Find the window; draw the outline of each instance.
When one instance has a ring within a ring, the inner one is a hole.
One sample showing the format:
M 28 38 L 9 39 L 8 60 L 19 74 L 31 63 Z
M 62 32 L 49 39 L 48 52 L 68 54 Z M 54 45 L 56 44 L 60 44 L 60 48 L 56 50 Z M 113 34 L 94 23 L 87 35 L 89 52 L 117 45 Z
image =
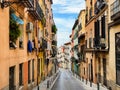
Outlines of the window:
M 87 49 L 87 40 L 85 40 L 85 45 Z
M 116 50 L 116 82 L 119 86 L 120 84 L 120 32 L 115 35 L 115 36 Z
M 102 28 L 101 33 L 101 38 L 105 38 L 105 34 L 106 28 L 105 30 L 106 26 L 106 25 L 105 21 L 106 23 L 105 16 L 103 16 L 101 22 L 101 30 Z
M 24 46 L 21 44 L 23 44 L 22 40 L 23 42 L 23 38 L 22 36 L 23 36 L 23 31 L 20 30 L 23 30 L 23 26 L 24 22 L 21 18 L 16 15 L 14 10 L 12 9 L 10 9 L 10 15 L 9 19 L 10 17 L 10 22 L 8 23 L 10 23 L 9 27 L 10 25 L 9 30 L 9 47 L 11 48 L 15 48 L 13 49 L 17 48 L 16 42 L 19 37 L 21 36 L 22 38 L 19 39 L 21 41 L 19 42 L 20 44 L 19 48 L 20 47 Z
M 30 61 L 28 61 L 28 83 L 30 83 L 31 82 L 30 77 L 31 72 L 30 71 Z
M 93 83 L 93 62 L 91 58 L 91 80 Z
M 40 75 L 40 59 L 38 59 L 38 64 L 37 62 L 38 66 L 37 64 L 37 71 L 38 69 L 37 73 L 39 77 Z
M 23 84 L 23 64 L 20 64 L 19 67 L 19 85 L 22 86 Z
M 23 47 L 24 35 L 24 27 L 23 26 L 25 25 L 21 24 L 20 23 L 19 28 L 21 32 L 19 39 L 19 48 L 25 48 Z
M 84 68 L 84 76 L 85 74 L 85 66 Z
M 94 42 L 95 40 L 94 44 L 97 48 L 98 47 L 100 42 L 100 23 L 99 22 L 101 21 L 98 20 L 96 21 L 94 27 L 95 25 L 94 36 L 95 34 L 94 38 L 95 36 Z
M 34 83 L 34 58 L 32 61 L 32 80 Z
M 15 72 L 15 66 L 11 67 L 9 69 L 9 90 L 15 90 L 15 74 L 14 76 Z
M 92 38 L 89 38 L 89 48 L 93 47 L 92 46 Z
M 89 10 L 89 19 L 93 18 L 92 17 L 92 6 Z
M 90 4 L 92 5 L 92 0 L 90 0 Z

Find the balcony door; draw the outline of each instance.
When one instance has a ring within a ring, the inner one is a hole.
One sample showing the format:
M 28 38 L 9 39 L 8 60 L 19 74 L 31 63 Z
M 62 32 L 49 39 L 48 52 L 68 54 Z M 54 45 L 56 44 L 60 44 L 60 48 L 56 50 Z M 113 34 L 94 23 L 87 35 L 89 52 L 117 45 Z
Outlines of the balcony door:
M 15 80 L 15 75 L 14 77 L 15 71 L 15 67 L 13 66 L 14 67 L 10 67 L 9 70 L 9 90 L 15 90 L 15 84 L 14 86 Z
M 116 34 L 116 38 L 115 39 L 116 43 L 115 41 L 116 45 L 116 82 L 119 86 L 120 84 L 120 32 Z
M 106 87 L 107 86 L 107 82 L 106 73 L 107 72 L 106 67 L 106 60 L 107 59 L 103 58 L 103 83 Z

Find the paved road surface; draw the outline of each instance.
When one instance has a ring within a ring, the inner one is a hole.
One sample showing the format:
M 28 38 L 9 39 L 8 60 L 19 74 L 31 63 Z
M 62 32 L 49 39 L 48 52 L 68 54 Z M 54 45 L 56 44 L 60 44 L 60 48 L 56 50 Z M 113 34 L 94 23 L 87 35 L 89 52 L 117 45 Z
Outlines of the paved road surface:
M 53 90 L 85 90 L 83 86 L 79 84 L 81 83 L 73 77 L 72 78 L 72 74 L 67 70 L 63 69 L 59 70 L 61 71 L 60 77 L 59 77 L 54 86 L 52 89 Z

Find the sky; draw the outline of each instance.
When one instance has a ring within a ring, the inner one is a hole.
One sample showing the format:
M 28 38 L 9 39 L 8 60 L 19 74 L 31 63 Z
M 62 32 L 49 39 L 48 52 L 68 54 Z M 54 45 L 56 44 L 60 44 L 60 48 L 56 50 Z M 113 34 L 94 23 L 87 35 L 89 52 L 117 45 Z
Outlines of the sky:
M 62 46 L 63 44 L 70 41 L 70 38 L 69 37 L 72 31 L 72 26 L 73 28 L 74 23 L 77 18 L 80 11 L 81 10 L 85 8 L 85 0 L 53 0 L 53 6 L 52 4 L 53 14 L 54 20 L 58 30 L 57 33 L 57 38 L 58 44 L 57 42 L 58 47 Z

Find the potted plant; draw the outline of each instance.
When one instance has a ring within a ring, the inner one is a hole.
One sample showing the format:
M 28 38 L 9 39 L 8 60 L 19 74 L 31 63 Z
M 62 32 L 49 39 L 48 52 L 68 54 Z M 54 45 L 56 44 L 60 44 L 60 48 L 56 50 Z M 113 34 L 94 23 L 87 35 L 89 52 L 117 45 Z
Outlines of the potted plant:
M 11 18 L 10 19 L 10 32 L 9 33 L 10 43 L 13 42 L 11 43 L 16 43 L 16 41 L 20 35 L 21 32 L 20 31 L 19 26 L 15 20 Z
M 52 33 L 53 31 L 56 35 L 57 30 L 56 25 L 52 25 Z

